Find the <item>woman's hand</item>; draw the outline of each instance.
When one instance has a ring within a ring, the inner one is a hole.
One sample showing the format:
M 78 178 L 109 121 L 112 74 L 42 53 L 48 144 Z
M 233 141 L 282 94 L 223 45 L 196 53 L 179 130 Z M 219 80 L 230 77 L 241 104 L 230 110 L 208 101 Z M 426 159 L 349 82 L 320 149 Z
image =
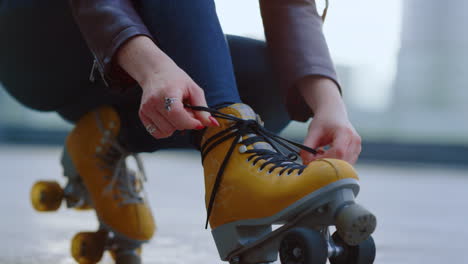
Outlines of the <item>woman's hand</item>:
M 341 159 L 353 164 L 356 162 L 361 151 L 361 139 L 349 121 L 345 107 L 335 83 L 329 79 L 322 77 L 311 77 L 303 78 L 299 84 L 299 88 L 301 93 L 308 104 L 314 112 L 314 118 L 309 126 L 308 133 L 303 144 L 319 150 L 319 154 L 315 155 L 304 151 L 300 153 L 305 165 L 316 159 L 325 158 L 332 158 Z M 330 148 L 324 149 L 325 145 Z
M 209 113 L 202 111 L 192 111 L 184 107 L 184 103 L 200 106 L 207 106 L 203 90 L 181 69 L 148 38 L 143 36 L 138 36 L 131 39 L 120 48 L 117 54 L 117 58 L 119 65 L 131 75 L 140 85 L 143 90 L 139 114 L 141 121 L 150 133 L 156 138 L 163 138 L 171 136 L 177 130 L 182 130 L 201 129 L 207 126 L 213 126 L 218 125 L 216 121 Z M 174 98 L 169 111 L 165 105 L 166 98 Z
M 361 151 L 361 139 L 347 118 L 340 113 L 332 109 L 327 113 L 315 116 L 309 127 L 307 135 L 303 144 L 313 148 L 319 149 L 319 154 L 315 155 L 308 153 L 302 152 L 301 156 L 305 164 L 306 164 L 316 159 L 325 158 L 332 158 L 341 159 L 353 164 L 356 162 Z M 329 146 L 329 148 L 325 150 L 323 146 Z
M 171 136 L 177 130 L 203 129 L 205 127 L 213 124 L 208 113 L 201 111 L 194 111 L 184 108 L 183 102 L 199 106 L 206 106 L 205 96 L 203 91 L 190 77 L 171 61 L 160 68 L 160 70 L 149 78 L 140 83 L 143 90 L 139 115 L 141 120 L 146 127 L 153 126 L 155 130 L 152 134 L 155 138 L 163 138 Z M 165 98 L 175 98 L 168 111 L 165 106 Z

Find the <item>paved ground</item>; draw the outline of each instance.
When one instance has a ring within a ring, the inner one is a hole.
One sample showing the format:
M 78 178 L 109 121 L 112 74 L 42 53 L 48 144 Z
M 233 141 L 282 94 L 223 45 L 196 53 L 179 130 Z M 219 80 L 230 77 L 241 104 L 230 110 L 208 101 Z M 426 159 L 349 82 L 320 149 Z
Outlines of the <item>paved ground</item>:
M 468 237 L 468 170 L 427 167 L 361 165 L 357 167 L 362 179 L 362 188 L 359 201 L 378 215 L 379 225 L 375 237 L 378 248 L 377 264 L 419 264 L 468 263 L 466 237 Z M 0 249 L 0 264 L 73 263 L 69 255 L 69 239 L 77 232 L 83 230 L 92 230 L 98 226 L 93 214 L 61 209 L 59 213 L 41 214 L 34 212 L 29 203 L 29 190 L 34 181 L 41 179 L 54 179 L 63 181 L 58 161 L 60 150 L 56 148 L 40 148 L 0 146 L 0 166 L 2 170 L 2 184 L 0 184 L 0 233 L 2 237 Z M 178 152 L 172 151 L 144 156 L 149 178 L 147 188 L 159 228 L 157 238 L 143 250 L 145 263 L 164 264 L 193 263 L 220 263 L 209 231 L 203 229 L 205 213 L 203 202 L 202 172 L 198 156 L 193 152 Z M 102 263 L 110 263 L 109 256 Z

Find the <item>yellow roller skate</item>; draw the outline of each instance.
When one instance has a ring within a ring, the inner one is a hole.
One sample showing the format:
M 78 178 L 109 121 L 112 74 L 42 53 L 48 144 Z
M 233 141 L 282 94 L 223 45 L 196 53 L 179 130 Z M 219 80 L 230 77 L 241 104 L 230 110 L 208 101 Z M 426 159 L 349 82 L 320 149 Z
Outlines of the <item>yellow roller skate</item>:
M 204 168 L 208 218 L 221 259 L 233 263 L 267 263 L 276 261 L 279 252 L 281 263 L 314 264 L 325 264 L 329 257 L 332 264 L 347 263 L 372 264 L 375 256 L 375 246 L 370 236 L 376 226 L 376 219 L 374 215 L 353 201 L 359 190 L 358 177 L 352 166 L 342 160 L 328 159 L 317 160 L 306 166 L 295 162 L 298 147 L 314 153 L 314 150 L 279 137 L 264 129 L 259 118 L 246 104 L 235 104 L 218 111 L 201 107 L 191 107 L 195 110 L 208 111 L 220 122 L 220 127 L 208 127 L 201 138 L 202 161 Z M 329 233 L 329 226 L 336 226 L 337 232 L 332 237 Z M 275 230 L 272 225 L 280 225 Z
M 39 211 L 55 211 L 60 207 L 61 201 L 65 200 L 67 207 L 81 209 L 94 208 L 100 224 L 99 230 L 95 232 L 80 232 L 72 240 L 71 253 L 75 260 L 81 264 L 97 263 L 101 258 L 105 250 L 109 250 L 117 263 L 121 264 L 125 263 L 134 264 L 141 263 L 140 255 L 141 245 L 151 239 L 156 228 L 152 213 L 144 194 L 143 185 L 145 178 L 141 161 L 136 154 L 129 153 L 116 141 L 120 130 L 120 120 L 116 111 L 110 107 L 102 107 L 81 118 L 67 138 L 66 144 L 62 157 L 62 163 L 64 170 L 64 174 L 68 179 L 67 185 L 62 189 L 58 183 L 51 181 L 42 181 L 35 183 L 31 191 L 31 200 L 34 208 Z M 127 167 L 126 160 L 130 156 L 135 158 L 137 169 L 133 170 Z

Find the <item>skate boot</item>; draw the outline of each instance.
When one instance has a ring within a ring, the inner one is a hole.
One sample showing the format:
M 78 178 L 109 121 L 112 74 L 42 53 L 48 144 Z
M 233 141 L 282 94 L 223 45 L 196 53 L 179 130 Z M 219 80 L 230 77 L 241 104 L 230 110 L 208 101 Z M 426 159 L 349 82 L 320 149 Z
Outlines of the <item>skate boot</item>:
M 359 190 L 358 177 L 352 166 L 342 160 L 330 159 L 317 160 L 306 166 L 294 162 L 297 157 L 297 147 L 313 152 L 314 150 L 275 135 L 262 127 L 260 118 L 246 104 L 234 104 L 218 111 L 206 108 L 188 106 L 195 110 L 209 111 L 219 121 L 220 127 L 208 127 L 201 138 L 202 161 L 204 168 L 208 219 L 221 259 L 233 263 L 267 263 L 275 261 L 279 252 L 282 263 L 325 264 L 328 257 L 332 263 L 373 263 L 375 252 L 374 244 L 370 236 L 376 225 L 376 218 L 368 211 L 353 201 Z M 337 232 L 333 237 L 329 233 L 329 226 L 336 226 Z M 279 226 L 274 231 L 272 225 Z
M 31 191 L 32 206 L 39 211 L 52 211 L 58 209 L 62 200 L 66 201 L 67 207 L 79 209 L 94 208 L 100 224 L 98 231 L 78 233 L 72 240 L 72 255 L 78 263 L 84 264 L 97 263 L 101 258 L 105 250 L 109 250 L 117 263 L 141 263 L 140 257 L 141 245 L 150 240 L 155 231 L 155 223 L 149 205 L 144 196 L 143 183 L 145 179 L 142 163 L 136 154 L 129 153 L 116 141 L 120 130 L 120 120 L 116 111 L 110 107 L 101 107 L 95 111 L 88 113 L 77 122 L 76 126 L 67 138 L 65 149 L 62 158 L 62 163 L 68 182 L 63 190 L 57 182 L 42 181 L 35 184 Z M 137 169 L 133 170 L 127 167 L 126 161 L 130 156 L 135 158 Z

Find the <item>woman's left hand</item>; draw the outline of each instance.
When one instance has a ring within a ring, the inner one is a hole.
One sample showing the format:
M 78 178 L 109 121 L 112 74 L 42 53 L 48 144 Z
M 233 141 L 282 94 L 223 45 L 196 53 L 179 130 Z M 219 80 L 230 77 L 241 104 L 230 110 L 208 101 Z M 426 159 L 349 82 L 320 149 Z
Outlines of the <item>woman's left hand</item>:
M 344 160 L 352 164 L 354 164 L 357 160 L 361 151 L 361 139 L 347 118 L 341 114 L 335 112 L 331 110 L 321 115 L 316 115 L 309 126 L 308 132 L 303 145 L 305 145 L 318 150 L 320 152 L 316 155 L 311 154 L 308 152 L 301 152 L 301 156 L 305 165 L 316 159 L 327 158 L 334 158 Z M 324 149 L 325 145 L 329 147 L 328 149 Z
M 299 89 L 305 100 L 314 112 L 314 117 L 309 127 L 307 135 L 304 142 L 305 145 L 315 149 L 318 149 L 319 153 L 315 155 L 304 151 L 301 152 L 301 157 L 304 163 L 307 164 L 314 160 L 324 158 L 332 158 L 344 160 L 352 164 L 356 162 L 361 151 L 361 139 L 357 132 L 349 121 L 344 103 L 339 93 L 337 85 L 329 79 L 322 77 L 311 77 L 304 78 L 299 84 Z

